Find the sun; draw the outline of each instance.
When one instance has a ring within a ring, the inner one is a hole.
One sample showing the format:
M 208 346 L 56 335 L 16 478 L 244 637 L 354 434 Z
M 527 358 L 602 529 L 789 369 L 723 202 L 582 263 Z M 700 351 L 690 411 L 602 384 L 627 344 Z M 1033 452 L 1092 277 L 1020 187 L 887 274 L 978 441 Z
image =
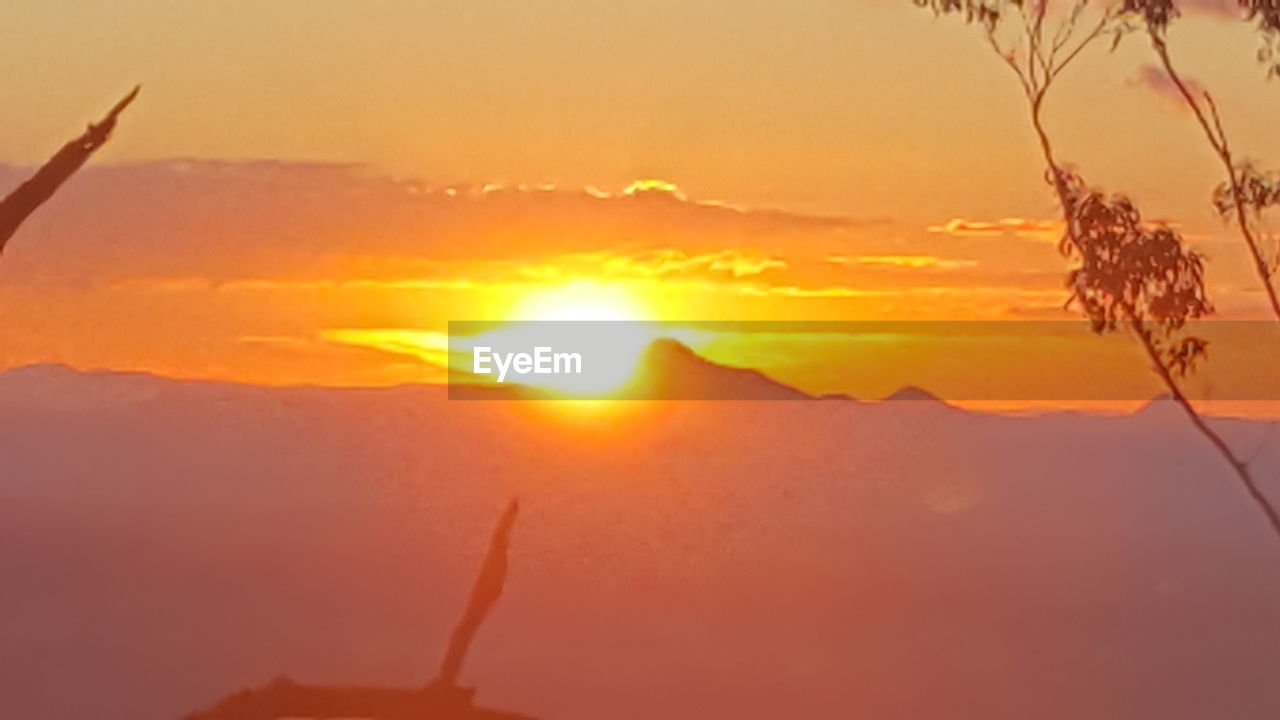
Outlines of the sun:
M 526 381 L 565 399 L 604 399 L 616 394 L 634 377 L 646 349 L 654 338 L 653 312 L 624 284 L 609 284 L 590 281 L 577 281 L 568 284 L 540 289 L 517 299 L 508 317 L 512 326 L 493 331 L 490 335 L 501 334 L 509 340 L 514 335 L 528 334 L 529 344 L 547 342 L 548 337 L 581 335 L 582 331 L 562 323 L 591 322 L 590 332 L 597 351 L 593 353 L 591 370 L 578 375 L 557 375 L 525 376 Z M 553 328 L 542 323 L 559 324 Z
M 577 281 L 568 284 L 539 290 L 518 300 L 509 319 L 519 321 L 618 321 L 637 322 L 655 319 L 634 294 L 621 284 L 603 284 L 591 281 Z

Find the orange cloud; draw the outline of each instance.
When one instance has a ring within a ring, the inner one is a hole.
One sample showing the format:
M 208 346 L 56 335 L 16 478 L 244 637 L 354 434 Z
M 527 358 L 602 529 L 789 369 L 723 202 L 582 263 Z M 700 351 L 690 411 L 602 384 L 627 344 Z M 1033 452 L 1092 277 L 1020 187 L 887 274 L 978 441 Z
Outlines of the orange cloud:
M 688 198 L 683 194 L 675 184 L 655 179 L 637 180 L 623 190 L 623 195 L 635 195 L 648 192 L 659 192 L 666 193 L 681 201 L 687 201 Z
M 865 255 L 852 258 L 841 256 L 829 256 L 826 261 L 835 264 L 855 264 L 875 267 L 879 266 L 896 268 L 917 269 L 936 269 L 943 270 L 975 267 L 978 263 L 973 260 L 945 259 L 932 255 Z
M 622 287 L 640 297 L 660 318 L 761 319 L 876 317 L 982 317 L 1019 300 L 1023 289 L 1060 285 L 1060 258 L 1046 246 L 1007 242 L 1021 256 L 1011 263 L 998 243 L 950 243 L 948 253 L 934 253 L 938 240 L 920 231 L 886 233 L 886 221 L 800 213 L 693 199 L 671 183 L 648 179 L 611 192 L 543 187 L 439 187 L 393 180 L 351 166 L 268 162 L 228 163 L 183 161 L 86 168 L 59 211 L 35 217 L 6 258 L 0 298 L 12 310 L 0 332 L 0 366 L 53 359 L 74 364 L 270 382 L 403 382 L 427 377 L 444 358 L 429 336 L 405 334 L 440 329 L 449 318 L 499 319 L 532 294 L 582 279 Z M 1037 224 L 1008 220 L 990 225 L 1002 232 L 1044 230 Z M 983 231 L 978 223 L 955 221 L 943 229 L 960 234 Z M 85 326 L 94 327 L 94 344 L 81 342 Z
M 631 275 L 643 277 L 656 277 L 672 274 L 686 274 L 699 271 L 726 273 L 736 278 L 757 275 L 771 270 L 788 268 L 787 263 L 779 258 L 767 256 L 743 250 L 726 250 L 712 253 L 692 254 L 673 249 L 661 249 L 636 254 L 616 256 L 603 261 L 603 268 L 608 275 Z
M 1182 11 L 1224 20 L 1238 20 L 1244 16 L 1245 12 L 1241 3 L 1236 0 L 1179 0 L 1178 9 Z
M 372 349 L 395 354 L 413 357 L 428 365 L 440 368 L 447 368 L 449 359 L 448 335 L 444 333 L 394 328 L 362 329 L 352 329 L 333 328 L 320 330 L 318 336 L 322 341 L 339 345 Z
M 789 285 L 743 285 L 738 288 L 742 294 L 762 297 L 767 296 L 778 296 L 794 298 L 859 298 L 896 295 L 898 291 L 880 290 L 874 290 L 842 286 L 833 286 L 806 288 Z
M 927 232 L 960 236 L 994 236 L 1011 234 L 1038 239 L 1055 239 L 1061 228 L 1061 222 L 1053 220 L 1027 220 L 1020 218 L 1004 218 L 994 221 L 978 221 L 959 218 L 953 218 L 944 224 L 928 226 Z
M 853 232 L 882 225 L 884 220 L 804 213 L 691 198 L 670 182 L 646 179 L 611 193 L 592 189 L 487 185 L 434 187 L 422 182 L 390 179 L 351 165 L 275 162 L 158 161 L 88 168 L 58 212 L 38 215 L 16 240 L 6 264 L 7 281 L 80 285 L 117 282 L 122 278 L 206 278 L 213 283 L 246 278 L 292 279 L 402 276 L 431 278 L 446 264 L 481 262 L 518 264 L 582 254 L 636 255 L 613 266 L 620 272 L 657 276 L 685 272 L 718 273 L 738 277 L 785 269 L 778 252 L 815 255 L 868 239 Z
M 1183 95 L 1176 85 L 1163 70 L 1153 65 L 1148 64 L 1139 68 L 1135 76 L 1130 79 L 1128 84 L 1141 87 L 1148 91 L 1167 108 L 1176 112 L 1187 113 L 1191 112 Z M 1182 80 L 1189 93 L 1198 100 L 1202 99 L 1205 95 L 1205 88 L 1197 80 L 1183 76 Z

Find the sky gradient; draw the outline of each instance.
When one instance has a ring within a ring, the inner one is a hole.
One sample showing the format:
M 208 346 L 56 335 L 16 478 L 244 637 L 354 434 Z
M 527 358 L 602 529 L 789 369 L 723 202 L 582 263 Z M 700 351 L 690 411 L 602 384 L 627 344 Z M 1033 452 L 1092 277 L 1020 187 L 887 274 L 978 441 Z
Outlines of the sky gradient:
M 1054 206 L 1015 80 L 973 29 L 917 10 L 906 2 L 719 3 L 703 2 L 314 2 L 303 3 L 19 2 L 12 7 L 0 51 L 9 121 L 0 138 L 0 189 L 7 189 L 128 87 L 142 82 L 145 92 L 95 162 L 19 234 L 0 265 L 0 296 L 14 317 L 0 332 L 4 367 L 40 362 L 274 383 L 374 384 L 431 379 L 416 357 L 382 345 L 333 342 L 349 330 L 440 332 L 446 320 L 502 317 L 572 285 L 625 296 L 645 319 L 1066 319 Z M 1212 295 L 1224 317 L 1255 317 L 1263 306 L 1243 250 L 1206 202 L 1218 173 L 1189 116 L 1173 102 L 1140 36 L 1110 54 L 1100 45 L 1069 70 L 1049 101 L 1049 123 L 1062 155 L 1095 182 L 1134 195 L 1150 218 L 1171 220 L 1209 257 Z M 1246 25 L 1200 10 L 1172 30 L 1184 71 L 1212 89 L 1240 154 L 1266 163 L 1277 156 L 1270 119 L 1280 115 L 1280 94 L 1253 59 L 1258 40 Z

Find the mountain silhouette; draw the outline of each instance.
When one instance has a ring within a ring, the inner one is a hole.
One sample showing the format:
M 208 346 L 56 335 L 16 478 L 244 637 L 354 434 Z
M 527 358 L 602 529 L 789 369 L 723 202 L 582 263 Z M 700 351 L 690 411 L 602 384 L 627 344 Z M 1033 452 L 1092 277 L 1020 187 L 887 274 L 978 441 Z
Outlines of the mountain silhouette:
M 635 378 L 625 392 L 628 397 L 651 400 L 810 400 L 814 397 L 771 378 L 756 369 L 730 367 L 705 359 L 683 344 L 672 339 L 662 338 L 651 343 L 646 349 Z
M 883 401 L 923 401 L 947 404 L 942 399 L 933 393 L 917 386 L 905 386 L 896 390 L 889 395 L 883 398 Z

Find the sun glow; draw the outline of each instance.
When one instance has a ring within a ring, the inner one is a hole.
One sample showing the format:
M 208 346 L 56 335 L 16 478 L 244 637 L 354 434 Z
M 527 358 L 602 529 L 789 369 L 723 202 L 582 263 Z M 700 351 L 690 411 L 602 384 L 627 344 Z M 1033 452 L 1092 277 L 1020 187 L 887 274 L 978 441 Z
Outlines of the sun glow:
M 531 342 L 546 342 L 547 333 L 554 335 L 559 329 L 538 324 L 584 321 L 594 323 L 590 331 L 598 337 L 599 345 L 607 350 L 607 355 L 593 357 L 591 372 L 578 375 L 549 375 L 527 376 L 521 381 L 566 397 L 604 399 L 625 386 L 635 374 L 645 349 L 654 338 L 654 330 L 646 323 L 655 319 L 648 308 L 623 284 L 607 284 L 589 281 L 579 281 L 537 291 L 517 300 L 510 314 L 511 325 L 475 338 L 475 344 L 482 344 L 500 334 L 509 339 L 514 335 L 527 333 Z
M 633 293 L 620 284 L 604 284 L 588 281 L 580 281 L 537 291 L 518 300 L 509 319 L 521 321 L 630 321 L 635 322 L 654 319 Z

